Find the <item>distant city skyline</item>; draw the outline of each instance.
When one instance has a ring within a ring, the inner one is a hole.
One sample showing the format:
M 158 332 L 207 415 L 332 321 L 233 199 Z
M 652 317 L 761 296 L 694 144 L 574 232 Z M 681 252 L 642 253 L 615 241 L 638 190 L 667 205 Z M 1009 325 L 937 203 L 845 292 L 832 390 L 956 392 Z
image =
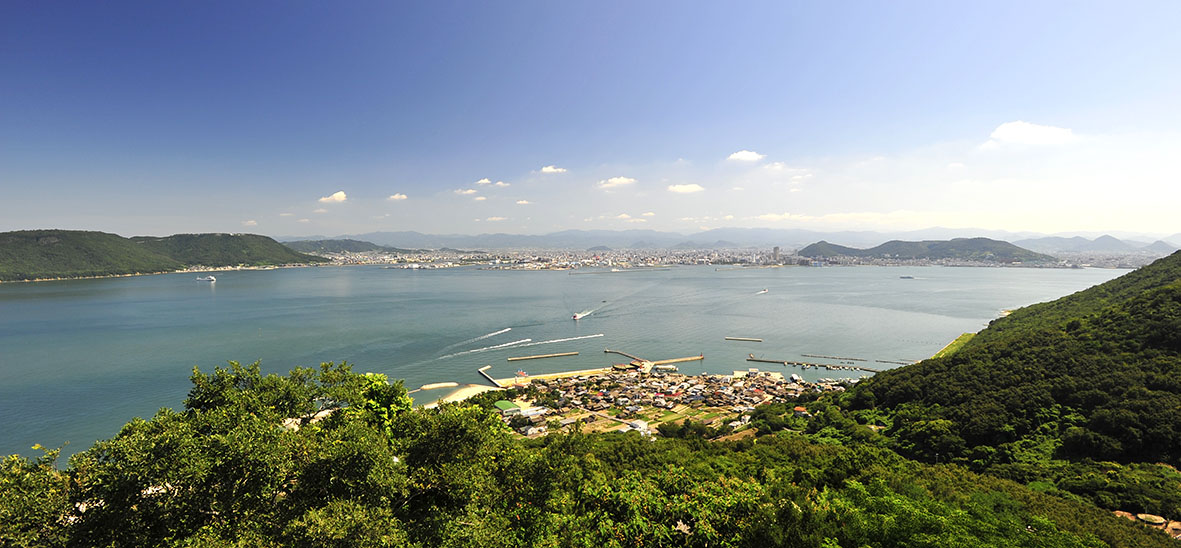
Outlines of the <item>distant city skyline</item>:
M 930 4 L 762 2 L 730 4 L 670 2 L 610 3 L 526 1 L 476 4 L 352 2 L 338 5 L 273 2 L 9 4 L 0 15 L 0 230 L 51 228 L 101 230 L 129 236 L 200 232 L 251 232 L 276 236 L 335 235 L 386 231 L 461 234 L 647 229 L 688 234 L 723 227 L 896 231 L 940 227 L 1059 234 L 1141 234 L 1160 237 L 1181 233 L 1181 108 L 1181 35 L 1175 32 L 1181 5 L 1172 1 L 1069 5 L 1011 2 Z

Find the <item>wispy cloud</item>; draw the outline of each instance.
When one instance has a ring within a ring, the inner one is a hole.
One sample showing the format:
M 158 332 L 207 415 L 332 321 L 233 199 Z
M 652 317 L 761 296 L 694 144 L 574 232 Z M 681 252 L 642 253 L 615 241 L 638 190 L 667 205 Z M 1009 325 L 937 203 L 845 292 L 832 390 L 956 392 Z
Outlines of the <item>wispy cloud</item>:
M 806 216 L 784 212 L 780 214 L 770 213 L 759 215 L 755 217 L 760 220 L 769 221 L 803 220 L 810 218 Z
M 620 214 L 615 216 L 616 219 L 622 219 L 624 220 L 633 218 L 628 214 L 626 213 L 622 213 Z
M 484 196 L 478 196 L 473 199 L 476 201 L 485 201 L 487 198 Z
M 523 199 L 521 200 L 517 200 L 516 203 L 518 205 L 528 205 L 533 203 L 529 201 Z
M 494 186 L 503 188 L 504 187 L 512 186 L 510 184 L 503 181 L 497 181 L 494 185 Z
M 705 190 L 705 188 L 698 184 L 692 183 L 690 184 L 679 184 L 669 185 L 667 188 L 668 191 L 675 193 L 685 194 L 701 192 Z
M 486 217 L 485 221 L 491 222 L 495 222 L 507 220 L 507 218 L 506 217 L 496 216 Z
M 347 201 L 347 194 L 342 190 L 334 193 L 328 196 L 323 197 L 319 198 L 318 202 L 325 203 L 338 203 Z
M 297 222 L 302 223 L 310 223 L 310 219 L 306 218 L 302 218 L 297 221 Z
M 483 178 L 475 182 L 475 184 L 480 185 L 484 185 L 491 184 L 491 180 L 488 178 Z
M 389 196 L 388 199 L 390 201 L 399 201 L 408 200 L 408 195 L 401 193 L 396 193 Z
M 240 223 L 244 226 L 252 227 L 258 225 L 257 221 L 253 220 L 245 220 Z
M 279 214 L 280 217 L 287 217 L 294 216 L 294 213 L 286 212 L 284 212 Z
M 549 165 L 541 168 L 541 173 L 548 174 L 553 174 L 566 173 L 567 169 L 555 166 L 556 165 Z
M 474 189 L 458 189 L 454 191 L 454 193 L 460 195 L 471 195 L 477 193 L 478 191 Z
M 643 212 L 642 216 L 647 217 L 652 217 L 656 215 L 654 212 L 649 211 L 644 213 Z
M 622 176 L 618 176 L 603 180 L 598 183 L 598 188 L 603 189 L 613 189 L 629 185 L 635 183 L 637 179 Z
M 728 156 L 727 160 L 745 162 L 754 162 L 764 159 L 765 155 L 749 150 L 740 150 Z
M 313 210 L 313 213 L 318 214 L 323 214 L 328 212 L 328 210 L 323 208 L 320 208 Z

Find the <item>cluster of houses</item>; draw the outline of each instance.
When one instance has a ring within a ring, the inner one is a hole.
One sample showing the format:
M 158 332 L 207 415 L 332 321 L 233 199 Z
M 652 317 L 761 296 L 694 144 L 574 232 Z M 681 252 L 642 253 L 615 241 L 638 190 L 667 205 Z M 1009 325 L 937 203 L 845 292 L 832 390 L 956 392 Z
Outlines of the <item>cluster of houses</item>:
M 529 381 L 548 406 L 522 407 L 508 401 L 501 401 L 496 404 L 503 416 L 522 434 L 529 436 L 545 433 L 549 420 L 578 411 L 589 412 L 584 417 L 560 419 L 562 426 L 580 420 L 588 422 L 606 418 L 623 423 L 623 430 L 648 431 L 648 424 L 639 414 L 651 408 L 671 410 L 678 406 L 719 408 L 741 415 L 764 403 L 790 401 L 806 391 L 843 390 L 844 386 L 837 381 L 810 383 L 793 374 L 789 379 L 779 372 L 763 372 L 752 369 L 747 371 L 736 371 L 731 375 L 688 375 L 672 372 L 655 371 L 645 374 L 637 371 L 617 372 L 553 379 L 533 379 Z

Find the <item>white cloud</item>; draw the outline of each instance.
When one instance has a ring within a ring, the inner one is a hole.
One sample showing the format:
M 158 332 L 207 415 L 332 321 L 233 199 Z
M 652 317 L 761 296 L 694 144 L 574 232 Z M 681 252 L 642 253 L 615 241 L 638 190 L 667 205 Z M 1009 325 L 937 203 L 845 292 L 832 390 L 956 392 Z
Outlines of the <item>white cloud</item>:
M 783 162 L 773 162 L 763 165 L 764 169 L 775 171 L 781 171 L 787 168 L 787 165 Z
M 484 196 L 478 196 L 473 199 L 476 201 L 485 201 L 487 198 Z
M 257 226 L 257 221 L 253 220 L 245 220 L 240 223 L 244 226 Z
M 745 190 L 744 187 L 739 186 L 735 186 L 730 189 L 733 191 L 741 191 Z
M 990 134 L 991 140 L 981 145 L 981 149 L 988 150 L 1004 144 L 1041 145 L 1060 145 L 1074 142 L 1077 138 L 1071 129 L 1030 123 L 1020 120 L 1001 124 Z
M 302 223 L 310 223 L 310 219 L 306 218 L 302 218 L 297 221 L 297 222 Z
M 474 189 L 458 189 L 453 192 L 459 195 L 469 195 L 477 193 L 478 191 Z
M 313 213 L 318 214 L 323 214 L 328 212 L 328 210 L 323 208 L 320 208 L 313 210 Z
M 622 219 L 626 220 L 627 219 L 631 219 L 631 215 L 624 213 L 622 213 L 614 217 L 617 219 Z
M 601 189 L 609 189 L 616 188 L 632 184 L 636 182 L 636 179 L 622 176 L 617 176 L 599 182 L 597 186 Z
M 518 205 L 528 205 L 532 203 L 532 202 L 523 199 L 521 200 L 517 200 L 516 203 Z
M 555 166 L 556 165 L 549 165 L 541 168 L 541 173 L 550 174 L 566 173 L 567 169 Z
M 626 222 L 631 223 L 643 223 L 647 222 L 647 219 L 639 218 L 635 218 L 631 219 L 627 219 Z
M 952 163 L 948 163 L 946 167 L 949 169 L 963 169 L 965 166 L 965 164 L 961 162 L 950 162 Z
M 389 196 L 387 200 L 393 201 L 397 201 L 408 200 L 408 195 L 401 193 L 396 193 Z
M 700 185 L 693 183 L 689 184 L 678 184 L 670 185 L 666 188 L 671 192 L 684 194 L 701 192 L 706 189 Z
M 294 213 L 286 212 L 283 212 L 278 215 L 282 217 L 287 217 L 294 216 Z
M 491 180 L 488 178 L 483 178 L 475 182 L 475 184 L 480 185 L 484 185 L 491 184 Z
M 755 162 L 763 159 L 765 156 L 754 151 L 746 150 L 741 150 L 731 154 L 727 159 L 732 161 L 749 162 Z
M 501 181 L 497 181 L 494 185 L 494 186 L 503 188 L 504 187 L 512 186 L 508 183 Z
M 496 216 L 486 217 L 485 221 L 492 222 L 503 221 L 508 219 L 506 217 Z
M 734 215 L 726 215 L 721 218 L 724 220 L 728 220 L 726 221 L 732 220 L 734 219 Z
M 318 202 L 325 203 L 338 203 L 343 202 L 347 200 L 347 194 L 343 191 L 337 191 L 331 195 L 319 198 Z
M 798 188 L 793 188 L 789 189 L 789 192 L 795 193 L 796 192 L 801 192 L 802 189 Z
M 656 215 L 654 212 L 649 211 L 644 213 L 643 212 L 642 216 L 647 217 L 652 217 Z

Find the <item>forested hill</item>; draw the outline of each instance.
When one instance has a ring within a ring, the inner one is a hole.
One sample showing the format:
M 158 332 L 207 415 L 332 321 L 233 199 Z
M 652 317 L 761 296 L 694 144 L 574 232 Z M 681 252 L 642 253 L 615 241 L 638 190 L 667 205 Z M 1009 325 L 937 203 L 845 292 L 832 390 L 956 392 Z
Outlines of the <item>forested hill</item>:
M 822 241 L 807 246 L 798 252 L 799 256 L 816 258 L 841 256 L 867 258 L 918 259 L 940 260 L 945 259 L 1004 263 L 1021 262 L 1049 263 L 1056 262 L 1055 258 L 1021 248 L 1010 243 L 986 238 L 958 238 L 950 240 L 905 241 L 893 240 L 868 249 L 860 249 L 842 246 Z
M 349 252 L 353 253 L 362 252 L 380 251 L 396 253 L 406 253 L 414 251 L 394 247 L 384 246 L 365 241 L 350 239 L 331 239 L 327 240 L 310 240 L 286 241 L 282 244 L 296 251 L 306 253 L 336 253 Z
M 323 258 L 302 253 L 289 248 L 266 236 L 246 234 L 205 233 L 207 234 L 179 234 L 166 237 L 134 237 L 130 240 L 145 248 L 177 260 L 187 265 L 221 266 L 246 265 L 271 265 L 314 262 L 325 262 Z
M 114 234 L 90 231 L 54 230 L 29 230 L 0 233 L 0 281 L 67 278 L 165 272 L 196 265 L 210 266 L 261 265 L 324 261 L 324 259 L 295 252 L 264 236 L 216 234 L 178 235 L 164 238 L 142 237 L 128 239 Z
M 1055 301 L 1024 308 L 994 322 L 957 353 L 880 374 L 858 386 L 851 401 L 857 409 L 877 408 L 894 416 L 889 432 L 903 452 L 919 459 L 960 462 L 990 473 L 1023 481 L 1048 481 L 1071 491 L 1087 494 L 1103 506 L 1158 503 L 1157 512 L 1181 515 L 1181 475 L 1149 463 L 1181 466 L 1181 251 L 1124 276 Z M 1139 485 L 1140 495 L 1123 492 L 1098 493 L 1097 486 L 1118 484 L 1121 477 Z M 1080 467 L 1094 461 L 1112 461 L 1126 465 L 1094 466 L 1094 472 L 1108 477 L 1088 480 Z M 1074 480 L 1100 482 L 1089 486 L 1070 483 Z

